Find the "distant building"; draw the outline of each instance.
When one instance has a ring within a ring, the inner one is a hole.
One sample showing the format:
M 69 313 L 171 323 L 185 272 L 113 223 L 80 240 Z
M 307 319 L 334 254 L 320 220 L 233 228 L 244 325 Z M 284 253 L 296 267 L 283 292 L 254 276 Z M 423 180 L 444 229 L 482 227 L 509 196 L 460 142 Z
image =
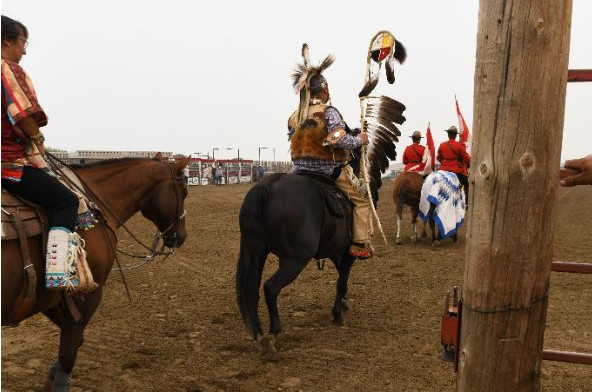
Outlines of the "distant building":
M 68 152 L 64 150 L 53 150 L 52 153 L 57 157 L 71 164 L 87 164 L 109 159 L 130 158 L 150 158 L 156 155 L 159 151 L 126 151 L 80 150 Z M 173 152 L 166 152 L 160 151 L 161 155 L 166 158 L 169 158 L 173 157 Z

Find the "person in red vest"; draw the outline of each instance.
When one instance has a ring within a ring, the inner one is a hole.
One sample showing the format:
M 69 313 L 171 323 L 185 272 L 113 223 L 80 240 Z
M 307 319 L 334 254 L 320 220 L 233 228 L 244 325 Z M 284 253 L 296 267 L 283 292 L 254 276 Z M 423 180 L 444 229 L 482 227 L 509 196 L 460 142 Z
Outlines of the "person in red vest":
M 414 131 L 411 136 L 413 144 L 407 146 L 404 152 L 403 156 L 404 172 L 413 171 L 418 171 L 413 169 L 417 169 L 422 162 L 423 157 L 425 149 L 425 147 L 419 144 L 422 137 L 420 131 Z
M 468 167 L 470 167 L 470 157 L 466 150 L 465 144 L 455 140 L 458 133 L 456 126 L 452 126 L 446 130 L 449 140 L 440 144 L 437 154 L 437 159 L 441 164 L 439 170 L 454 172 L 457 176 L 465 191 L 465 202 L 468 207 L 468 190 L 469 186 L 468 177 Z

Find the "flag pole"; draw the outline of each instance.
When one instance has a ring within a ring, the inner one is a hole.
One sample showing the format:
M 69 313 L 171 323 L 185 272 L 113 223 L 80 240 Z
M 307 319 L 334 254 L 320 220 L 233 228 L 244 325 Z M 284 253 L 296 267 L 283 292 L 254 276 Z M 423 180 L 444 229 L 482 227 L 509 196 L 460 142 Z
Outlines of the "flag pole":
M 388 247 L 388 243 L 375 207 L 372 196 L 368 179 L 366 164 L 367 156 L 366 145 L 362 145 L 361 152 L 361 168 L 360 166 L 362 177 L 364 182 L 372 213 L 384 242 Z M 369 75 L 371 59 L 371 52 L 372 44 L 377 37 L 386 31 L 380 31 L 371 38 L 367 53 L 367 61 L 364 79 L 364 86 L 368 81 L 370 76 Z M 361 132 L 365 132 L 366 113 L 365 106 L 366 100 L 371 97 L 360 97 L 360 107 L 361 111 L 360 120 L 360 128 Z

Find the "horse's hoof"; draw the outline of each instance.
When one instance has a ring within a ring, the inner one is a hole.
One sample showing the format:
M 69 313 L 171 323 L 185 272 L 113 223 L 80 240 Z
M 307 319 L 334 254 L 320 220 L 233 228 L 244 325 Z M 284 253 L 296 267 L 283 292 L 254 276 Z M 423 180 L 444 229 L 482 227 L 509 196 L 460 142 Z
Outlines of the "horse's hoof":
M 348 300 L 347 299 L 343 299 L 341 300 L 342 308 L 345 310 L 350 310 L 351 308 L 351 306 Z
M 344 324 L 343 317 L 339 316 L 340 317 L 334 317 L 333 322 L 334 325 L 339 326 L 343 326 Z
M 436 240 L 432 242 L 432 246 L 435 247 L 441 246 L 440 245 L 440 241 L 438 240 Z
M 396 245 L 402 245 L 402 241 L 399 239 L 396 240 Z
M 43 385 L 41 391 L 46 392 L 52 392 L 53 390 L 53 384 L 54 380 L 51 378 L 47 377 L 45 380 Z
M 274 358 L 277 351 L 275 347 L 275 340 L 276 340 L 274 336 L 269 334 L 262 337 L 259 342 L 259 345 L 261 352 L 262 355 L 267 358 Z

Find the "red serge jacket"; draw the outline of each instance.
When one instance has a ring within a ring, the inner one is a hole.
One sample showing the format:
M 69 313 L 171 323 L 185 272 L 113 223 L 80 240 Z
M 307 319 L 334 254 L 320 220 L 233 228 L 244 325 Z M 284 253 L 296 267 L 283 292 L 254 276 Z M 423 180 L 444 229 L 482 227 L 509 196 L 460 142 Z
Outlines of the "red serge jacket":
M 467 169 L 470 164 L 470 156 L 466 151 L 466 147 L 463 143 L 453 140 L 449 140 L 440 144 L 437 154 L 437 160 L 441 163 L 440 170 L 448 171 L 460 174 L 468 175 L 468 171 Z
M 404 152 L 403 157 L 403 164 L 405 164 L 404 171 L 407 171 L 414 166 L 422 162 L 423 156 L 425 150 L 424 146 L 417 144 L 414 144 L 407 146 Z

